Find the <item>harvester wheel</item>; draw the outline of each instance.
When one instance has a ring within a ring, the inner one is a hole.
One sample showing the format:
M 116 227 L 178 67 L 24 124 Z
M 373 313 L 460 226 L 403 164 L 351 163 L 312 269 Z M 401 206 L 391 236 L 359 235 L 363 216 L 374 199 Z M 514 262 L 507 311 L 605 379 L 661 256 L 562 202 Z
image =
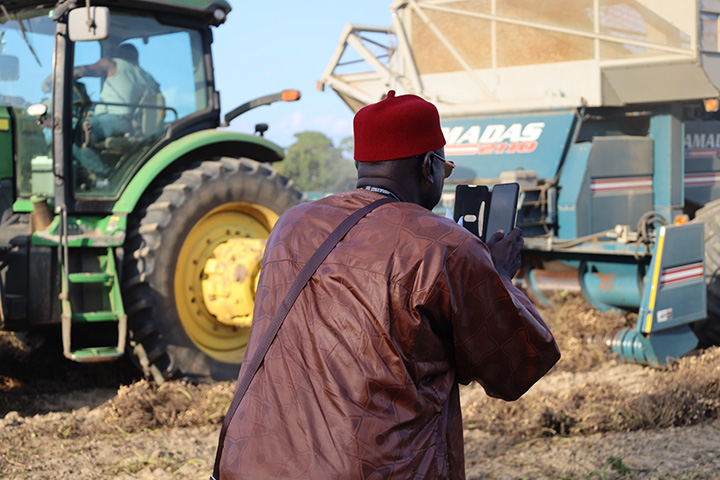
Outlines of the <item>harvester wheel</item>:
M 294 189 L 291 182 L 266 165 L 247 159 L 222 158 L 210 161 L 200 161 L 169 179 L 140 203 L 130 219 L 123 272 L 123 293 L 128 315 L 130 353 L 144 373 L 159 382 L 169 378 L 185 378 L 195 381 L 235 379 L 244 354 L 251 323 L 255 289 L 265 242 L 278 216 L 301 201 L 302 195 Z
M 720 199 L 710 202 L 696 212 L 695 220 L 705 222 L 705 278 L 707 285 L 707 303 L 708 319 L 695 324 L 695 332 L 699 339 L 699 347 L 706 347 L 712 345 L 720 345 Z

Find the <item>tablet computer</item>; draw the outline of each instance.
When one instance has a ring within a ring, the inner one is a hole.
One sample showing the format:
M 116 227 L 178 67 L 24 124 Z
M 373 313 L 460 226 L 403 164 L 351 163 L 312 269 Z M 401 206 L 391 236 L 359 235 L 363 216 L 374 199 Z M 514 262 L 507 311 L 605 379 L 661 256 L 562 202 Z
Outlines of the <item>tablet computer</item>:
M 486 222 L 483 229 L 482 241 L 487 241 L 498 231 L 502 230 L 506 234 L 515 228 L 516 222 L 519 191 L 519 183 L 507 183 L 494 185 L 491 192 L 489 209 Z
M 517 214 L 517 207 L 519 192 L 519 183 L 507 183 L 494 185 L 491 191 L 487 186 L 477 185 L 457 185 L 456 190 L 455 203 L 453 217 L 455 221 L 462 224 L 468 230 L 486 242 L 497 231 L 502 230 L 507 234 L 515 227 Z

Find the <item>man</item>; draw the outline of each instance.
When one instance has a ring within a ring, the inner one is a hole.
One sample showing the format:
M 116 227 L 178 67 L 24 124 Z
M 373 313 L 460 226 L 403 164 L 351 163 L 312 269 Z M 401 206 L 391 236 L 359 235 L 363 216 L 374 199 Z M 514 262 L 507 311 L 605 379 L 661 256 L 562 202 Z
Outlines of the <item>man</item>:
M 98 77 L 103 79 L 99 100 L 88 119 L 84 120 L 82 128 L 85 136 L 82 140 L 81 146 L 73 145 L 73 155 L 89 173 L 91 178 L 105 179 L 113 172 L 117 158 L 109 158 L 96 150 L 110 137 L 121 137 L 121 141 L 127 138 L 153 132 L 140 132 L 133 121 L 138 122 L 137 114 L 142 113 L 160 117 L 165 114 L 163 110 L 149 107 L 164 103 L 158 84 L 153 77 L 139 66 L 139 57 L 137 49 L 131 44 L 126 43 L 118 46 L 113 56 L 100 58 L 96 63 L 74 67 L 73 74 L 75 79 L 86 77 Z M 124 141 L 115 149 L 123 153 L 132 149 L 132 143 Z M 47 77 L 45 89 L 49 91 L 51 77 Z
M 91 77 L 99 77 L 104 79 L 100 95 L 100 101 L 94 110 L 94 114 L 92 118 L 93 137 L 102 139 L 112 135 L 116 135 L 131 132 L 133 128 L 131 118 L 147 91 L 159 91 L 158 85 L 154 78 L 139 66 L 139 58 L 137 49 L 132 44 L 121 44 L 118 48 L 115 56 L 110 58 L 103 57 L 94 64 L 74 67 L 74 78 Z
M 73 78 L 93 77 L 102 78 L 103 82 L 98 105 L 94 110 L 94 116 L 108 114 L 127 119 L 133 114 L 144 95 L 150 90 L 155 91 L 159 90 L 159 86 L 153 77 L 139 66 L 139 55 L 137 50 L 132 44 L 126 43 L 118 46 L 113 57 L 102 57 L 95 64 L 76 66 L 73 70 Z M 43 83 L 42 88 L 45 93 L 50 93 L 52 76 L 48 76 Z M 129 128 L 128 122 L 125 129 Z
M 354 120 L 355 150 L 359 181 L 357 189 L 293 208 L 280 218 L 269 238 L 257 290 L 254 320 L 245 359 L 251 358 L 268 324 L 298 272 L 334 228 L 350 214 L 385 195 L 399 201 L 379 207 L 360 221 L 331 252 L 296 300 L 230 422 L 222 449 L 220 480 L 243 478 L 369 479 L 374 478 L 464 478 L 463 436 L 458 384 L 479 381 L 490 395 L 514 401 L 550 369 L 560 357 L 553 336 L 528 299 L 510 281 L 520 266 L 521 230 L 495 235 L 486 245 L 462 227 L 430 211 L 439 201 L 446 175 L 453 169 L 443 157 L 445 143 L 436 107 L 417 96 L 390 93 L 384 100 L 359 110 Z

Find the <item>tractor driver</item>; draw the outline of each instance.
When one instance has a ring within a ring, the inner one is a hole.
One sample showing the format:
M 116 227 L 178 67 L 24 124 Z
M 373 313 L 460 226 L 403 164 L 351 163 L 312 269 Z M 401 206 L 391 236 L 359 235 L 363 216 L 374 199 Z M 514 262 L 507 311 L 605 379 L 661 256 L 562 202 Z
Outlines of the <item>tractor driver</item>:
M 121 44 L 118 48 L 115 57 L 109 58 L 103 57 L 93 65 L 78 66 L 74 68 L 74 78 L 91 77 L 99 77 L 104 79 L 99 102 L 95 109 L 93 119 L 93 137 L 100 139 L 110 136 L 122 135 L 132 131 L 131 117 L 145 94 L 150 90 L 159 90 L 158 84 L 152 76 L 139 67 L 139 58 L 137 49 L 132 44 Z M 95 131 L 98 127 L 102 131 Z
M 140 67 L 138 51 L 133 45 L 125 43 L 117 48 L 115 56 L 101 58 L 93 64 L 74 67 L 73 74 L 75 79 L 86 77 L 98 77 L 104 79 L 98 103 L 89 119 L 84 121 L 83 130 L 90 137 L 80 142 L 83 147 L 73 146 L 73 154 L 85 168 L 99 178 L 106 178 L 112 170 L 111 162 L 103 162 L 97 152 L 90 148 L 110 137 L 130 137 L 134 130 L 132 119 L 139 105 L 144 103 L 143 99 L 150 91 L 159 96 L 159 85 L 152 76 Z M 43 83 L 43 90 L 47 92 L 50 88 L 51 76 Z

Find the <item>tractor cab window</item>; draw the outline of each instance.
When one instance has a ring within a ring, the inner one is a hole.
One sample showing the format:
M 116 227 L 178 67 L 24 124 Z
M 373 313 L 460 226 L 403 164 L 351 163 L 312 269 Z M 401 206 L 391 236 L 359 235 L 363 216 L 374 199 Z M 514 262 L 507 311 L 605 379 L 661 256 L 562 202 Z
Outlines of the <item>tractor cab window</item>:
M 77 42 L 74 47 L 73 84 L 73 113 L 72 144 L 74 191 L 75 197 L 114 198 L 148 152 L 161 140 L 171 123 L 208 107 L 207 86 L 201 36 L 199 32 L 180 27 L 162 24 L 152 17 L 112 14 L 109 39 L 98 42 Z

